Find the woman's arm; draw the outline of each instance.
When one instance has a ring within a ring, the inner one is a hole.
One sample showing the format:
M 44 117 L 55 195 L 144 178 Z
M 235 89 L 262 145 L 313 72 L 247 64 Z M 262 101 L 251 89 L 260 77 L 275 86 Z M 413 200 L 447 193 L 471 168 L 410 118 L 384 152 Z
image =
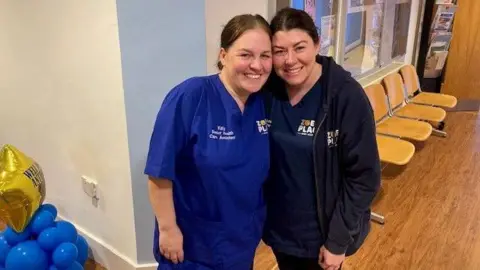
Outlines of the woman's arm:
M 148 185 L 149 199 L 158 223 L 159 230 L 167 230 L 178 225 L 176 223 L 176 218 L 173 199 L 172 184 L 170 180 L 162 178 L 161 179 L 149 177 Z
M 149 200 L 158 224 L 160 253 L 166 258 L 171 260 L 175 263 L 183 261 L 183 235 L 176 223 L 176 215 L 173 197 L 173 191 L 175 184 L 178 180 L 176 176 L 176 163 L 178 156 L 187 144 L 190 138 L 191 126 L 202 95 L 203 87 L 203 80 L 200 78 L 193 78 L 185 81 L 174 88 L 167 94 L 157 115 L 151 138 L 144 172 L 148 177 L 148 192 Z
M 326 249 L 334 254 L 345 254 L 348 247 L 353 241 L 353 236 L 357 231 L 359 221 L 369 208 L 380 186 L 381 177 L 380 162 L 376 140 L 376 132 L 374 116 L 369 101 L 359 83 L 351 83 L 347 86 L 352 88 L 345 92 L 343 98 L 345 112 L 342 118 L 341 131 L 341 149 L 343 176 L 343 181 L 334 212 L 333 212 L 325 245 Z
M 175 263 L 183 262 L 184 258 L 183 247 L 183 235 L 176 222 L 176 217 L 173 198 L 173 184 L 169 179 L 149 177 L 148 186 L 149 198 L 158 224 L 159 236 L 159 246 L 161 254 Z

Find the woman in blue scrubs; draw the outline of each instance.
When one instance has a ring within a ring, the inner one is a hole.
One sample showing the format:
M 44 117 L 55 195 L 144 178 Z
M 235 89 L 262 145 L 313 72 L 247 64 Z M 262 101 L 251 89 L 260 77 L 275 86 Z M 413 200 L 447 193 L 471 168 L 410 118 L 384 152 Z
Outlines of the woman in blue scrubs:
M 265 215 L 262 187 L 267 176 L 269 167 L 269 148 L 268 129 L 262 97 L 257 93 L 265 83 L 271 72 L 271 37 L 268 23 L 259 15 L 239 15 L 229 20 L 221 35 L 221 46 L 218 65 L 221 71 L 216 75 L 189 78 L 173 88 L 166 96 L 158 114 L 151 138 L 145 172 L 149 177 L 148 187 L 150 201 L 156 217 L 154 236 L 154 255 L 159 264 L 158 269 L 216 269 L 243 270 L 252 268 L 255 251 L 261 238 Z
M 359 83 L 330 57 L 319 56 L 319 36 L 312 18 L 304 11 L 287 8 L 278 12 L 271 22 L 274 72 L 266 87 L 267 98 L 266 102 L 271 126 L 269 131 L 271 140 L 271 172 L 265 187 L 268 213 L 263 239 L 274 251 L 280 270 L 326 269 L 331 270 L 340 269 L 345 257 L 353 254 L 361 246 L 370 229 L 370 205 L 380 185 L 380 164 L 376 142 L 374 117 L 368 99 Z

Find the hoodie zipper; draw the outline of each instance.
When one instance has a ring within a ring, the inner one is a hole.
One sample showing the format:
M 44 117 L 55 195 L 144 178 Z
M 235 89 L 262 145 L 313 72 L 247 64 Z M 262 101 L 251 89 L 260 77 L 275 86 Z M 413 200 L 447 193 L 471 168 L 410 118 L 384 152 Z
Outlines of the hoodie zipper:
M 319 223 L 323 239 L 324 238 L 326 238 L 323 221 L 323 218 L 321 208 L 319 192 L 319 181 L 316 168 L 317 168 L 316 147 L 316 139 L 319 132 L 320 128 L 323 124 L 326 118 L 327 112 L 327 111 L 324 107 L 324 114 L 322 119 L 316 129 L 313 140 L 313 150 L 314 172 L 315 184 L 316 190 L 315 190 L 317 206 L 317 216 Z

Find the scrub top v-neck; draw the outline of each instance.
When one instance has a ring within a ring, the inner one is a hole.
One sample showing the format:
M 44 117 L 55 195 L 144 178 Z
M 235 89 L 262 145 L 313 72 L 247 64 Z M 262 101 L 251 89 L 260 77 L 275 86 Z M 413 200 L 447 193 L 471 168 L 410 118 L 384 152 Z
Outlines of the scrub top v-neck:
M 185 268 L 192 262 L 197 265 L 197 269 L 211 268 L 218 269 L 250 269 L 249 260 L 253 257 L 260 238 L 265 216 L 265 208 L 262 195 L 262 186 L 267 176 L 269 165 L 269 151 L 268 130 L 265 118 L 263 99 L 257 94 L 250 95 L 242 112 L 217 75 L 192 78 L 180 84 L 168 94 L 158 114 L 151 140 L 145 173 L 156 178 L 165 178 L 173 181 L 173 193 L 178 225 L 184 235 Z M 155 224 L 154 252 L 158 255 L 158 228 Z M 171 264 L 161 256 L 156 256 L 161 266 Z
M 320 125 L 316 121 L 319 112 L 322 92 L 320 79 L 297 104 L 291 105 L 285 90 L 283 98 L 273 98 L 271 112 L 271 126 L 269 131 L 271 138 L 271 172 L 266 189 L 266 197 L 268 201 L 268 224 L 266 224 L 266 233 L 264 237 L 266 241 L 274 246 L 279 244 L 295 250 L 302 249 L 316 249 L 321 240 L 318 235 L 320 228 L 317 221 L 316 200 L 315 192 L 311 191 L 316 189 L 314 176 L 313 157 L 313 144 L 315 129 Z M 299 239 L 295 232 L 300 230 L 305 233 L 301 235 L 309 235 L 308 239 Z M 278 91 L 283 89 L 275 89 Z

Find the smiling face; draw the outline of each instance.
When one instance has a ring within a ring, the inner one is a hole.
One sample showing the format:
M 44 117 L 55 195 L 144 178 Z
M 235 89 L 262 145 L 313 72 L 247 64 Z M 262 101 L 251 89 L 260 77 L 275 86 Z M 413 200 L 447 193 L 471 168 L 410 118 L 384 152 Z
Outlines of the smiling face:
M 316 61 L 316 56 L 319 52 L 319 42 L 315 43 L 308 33 L 299 29 L 293 29 L 286 31 L 277 31 L 274 35 L 272 40 L 273 50 L 273 66 L 277 75 L 283 79 L 290 86 L 298 87 L 302 85 L 311 77 Z
M 222 65 L 222 72 L 227 80 L 227 84 L 240 95 L 247 95 L 259 91 L 269 76 L 272 68 L 271 41 L 269 36 L 262 28 L 255 28 L 246 31 L 237 39 L 233 43 L 228 49 L 221 48 L 219 59 Z

